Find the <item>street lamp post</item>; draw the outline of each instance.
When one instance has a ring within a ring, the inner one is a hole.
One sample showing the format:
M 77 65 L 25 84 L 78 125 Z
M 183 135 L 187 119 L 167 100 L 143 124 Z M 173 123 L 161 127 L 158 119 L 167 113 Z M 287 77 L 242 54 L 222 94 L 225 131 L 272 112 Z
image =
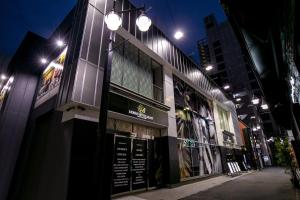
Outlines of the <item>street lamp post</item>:
M 136 24 L 141 32 L 147 31 L 151 25 L 151 21 L 145 14 L 145 7 L 120 11 L 116 11 L 115 8 L 116 1 L 114 0 L 113 5 L 113 9 L 109 13 L 105 15 L 105 22 L 110 32 L 108 52 L 106 63 L 104 70 L 103 79 L 102 89 L 100 110 L 99 121 L 97 132 L 97 140 L 95 161 L 94 174 L 94 186 L 93 190 L 95 199 L 107 200 L 111 200 L 111 192 L 113 165 L 113 136 L 107 133 L 106 129 L 108 110 L 108 101 L 112 65 L 113 48 L 113 44 L 115 40 L 116 30 L 118 30 L 122 23 L 122 19 L 119 15 L 120 13 L 131 12 L 135 12 L 139 11 L 141 12 L 140 16 L 136 19 Z M 103 14 L 101 11 L 97 9 L 94 5 L 89 4 L 99 12 Z M 126 42 L 127 40 L 123 41 Z

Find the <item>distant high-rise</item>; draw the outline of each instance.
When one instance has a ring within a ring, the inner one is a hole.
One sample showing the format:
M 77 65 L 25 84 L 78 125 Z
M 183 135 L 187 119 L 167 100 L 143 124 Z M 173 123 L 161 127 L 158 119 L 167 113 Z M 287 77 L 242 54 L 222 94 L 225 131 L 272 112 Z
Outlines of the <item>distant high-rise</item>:
M 197 42 L 199 52 L 201 67 L 206 68 L 209 64 L 214 67 L 206 73 L 222 88 L 227 85 L 224 90 L 235 102 L 239 118 L 245 122 L 250 127 L 259 127 L 262 123 L 264 132 L 267 135 L 274 135 L 274 132 L 279 132 L 273 122 L 271 114 L 263 110 L 259 107 L 254 107 L 250 101 L 255 97 L 263 97 L 262 93 L 254 73 L 251 67 L 251 63 L 248 58 L 243 52 L 239 43 L 229 22 L 225 21 L 221 23 L 218 23 L 214 15 L 210 15 L 204 18 L 204 22 L 206 33 L 206 37 Z

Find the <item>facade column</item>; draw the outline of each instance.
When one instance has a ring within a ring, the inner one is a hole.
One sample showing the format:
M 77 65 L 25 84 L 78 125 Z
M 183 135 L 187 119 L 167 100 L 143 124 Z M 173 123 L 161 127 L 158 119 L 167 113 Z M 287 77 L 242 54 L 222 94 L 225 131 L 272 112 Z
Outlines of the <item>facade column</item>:
M 164 183 L 168 185 L 176 184 L 180 182 L 180 176 L 179 163 L 178 150 L 177 129 L 176 124 L 175 107 L 174 90 L 172 70 L 164 65 L 164 94 L 165 104 L 171 108 L 168 112 L 168 128 L 162 131 L 162 153 L 163 159 L 163 164 L 164 168 L 163 169 Z

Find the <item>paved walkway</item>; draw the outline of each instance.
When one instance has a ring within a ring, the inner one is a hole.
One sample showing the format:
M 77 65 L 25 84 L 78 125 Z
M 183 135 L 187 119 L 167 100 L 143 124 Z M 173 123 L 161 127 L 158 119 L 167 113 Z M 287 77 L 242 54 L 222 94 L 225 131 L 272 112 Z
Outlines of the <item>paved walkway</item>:
M 300 194 L 298 189 L 294 189 L 289 179 L 289 175 L 284 173 L 284 170 L 280 168 L 270 168 L 261 171 L 253 173 L 249 175 L 241 177 L 233 181 L 231 181 L 213 188 L 193 195 L 183 199 L 182 200 L 240 200 L 300 200 L 298 193 Z
M 241 200 L 239 199 L 248 200 L 261 200 L 259 199 L 268 200 L 300 200 L 300 198 L 296 198 L 298 191 L 300 195 L 299 190 L 294 189 L 289 180 L 289 175 L 285 174 L 283 169 L 279 168 L 271 168 L 260 171 L 256 171 L 252 173 L 245 174 L 241 176 L 232 178 L 227 176 L 221 176 L 178 187 L 170 189 L 167 188 L 150 191 L 135 195 L 118 198 L 115 200 L 174 200 L 178 199 L 187 200 Z

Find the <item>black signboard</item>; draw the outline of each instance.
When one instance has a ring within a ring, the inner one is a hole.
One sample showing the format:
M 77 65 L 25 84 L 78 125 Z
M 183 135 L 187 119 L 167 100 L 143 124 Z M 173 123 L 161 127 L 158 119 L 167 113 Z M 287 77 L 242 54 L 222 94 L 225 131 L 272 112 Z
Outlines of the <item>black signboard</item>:
M 133 140 L 132 159 L 132 190 L 141 189 L 146 188 L 147 186 L 147 162 L 146 164 L 147 158 L 147 141 L 145 140 L 141 140 L 135 139 Z
M 113 175 L 112 193 L 114 194 L 123 192 L 130 191 L 130 168 L 131 148 L 131 140 L 130 138 L 120 137 L 116 137 L 115 140 L 114 154 Z
M 158 123 L 162 125 L 167 126 L 168 124 L 168 117 L 167 112 L 161 110 L 138 102 L 116 94 L 114 93 L 110 93 L 109 98 L 109 110 L 112 111 L 123 114 L 146 121 Z

